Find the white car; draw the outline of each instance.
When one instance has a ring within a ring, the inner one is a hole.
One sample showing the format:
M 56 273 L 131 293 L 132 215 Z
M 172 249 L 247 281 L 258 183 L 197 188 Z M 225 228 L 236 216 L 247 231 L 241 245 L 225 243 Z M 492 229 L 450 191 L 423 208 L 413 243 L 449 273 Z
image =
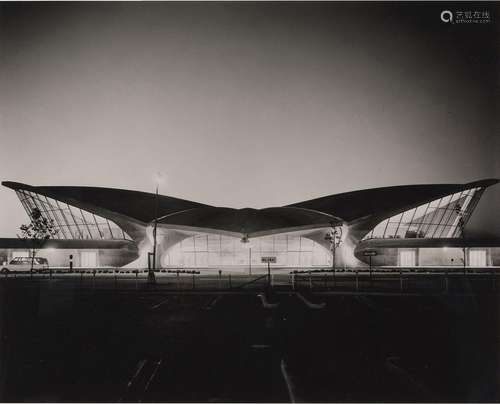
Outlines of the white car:
M 12 272 L 30 272 L 32 264 L 32 257 L 14 257 L 8 264 L 4 265 L 0 271 L 1 273 L 6 274 Z M 41 257 L 35 257 L 33 261 L 33 272 L 43 272 L 49 268 L 48 259 Z

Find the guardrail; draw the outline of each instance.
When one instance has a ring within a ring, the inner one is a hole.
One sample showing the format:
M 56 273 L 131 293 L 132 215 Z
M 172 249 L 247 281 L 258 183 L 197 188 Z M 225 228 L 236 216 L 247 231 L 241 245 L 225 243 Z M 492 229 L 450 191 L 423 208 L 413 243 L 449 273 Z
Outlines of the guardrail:
M 14 273 L 0 275 L 0 281 L 24 281 L 30 283 L 57 280 L 56 286 L 99 289 L 147 289 L 181 291 L 222 291 L 238 293 L 261 291 L 270 289 L 278 292 L 305 291 L 316 293 L 435 293 L 474 293 L 478 292 L 495 293 L 499 292 L 498 281 L 500 274 L 496 271 L 468 273 L 459 272 L 436 271 L 429 273 L 409 272 L 405 271 L 381 272 L 375 271 L 371 273 L 363 271 L 337 273 L 333 275 L 331 271 L 316 272 L 308 271 L 273 274 L 268 278 L 267 274 L 257 274 L 253 275 L 218 272 L 210 275 L 196 270 L 159 269 L 155 271 L 154 280 L 150 279 L 147 269 L 99 268 L 76 269 L 72 272 L 55 270 L 35 274 L 25 273 Z

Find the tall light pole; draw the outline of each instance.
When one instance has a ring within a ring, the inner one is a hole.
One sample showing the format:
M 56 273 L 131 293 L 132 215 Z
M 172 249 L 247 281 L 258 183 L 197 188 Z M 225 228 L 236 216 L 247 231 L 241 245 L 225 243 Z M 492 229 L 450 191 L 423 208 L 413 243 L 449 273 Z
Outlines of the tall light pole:
M 325 240 L 329 241 L 331 243 L 332 259 L 332 272 L 334 284 L 334 288 L 336 285 L 336 267 L 335 269 L 336 261 L 336 248 L 339 247 L 342 239 L 342 227 L 336 227 L 332 225 L 330 232 L 325 236 Z
M 251 243 L 249 238 L 247 234 L 245 234 L 240 241 L 242 242 L 244 246 L 248 248 L 249 256 L 248 254 L 249 262 L 249 269 L 248 274 L 250 277 L 252 273 L 251 268 Z
M 154 207 L 154 214 L 153 237 L 153 250 L 152 269 L 150 265 L 148 273 L 148 281 L 151 283 L 155 283 L 155 277 L 154 272 L 156 269 L 157 242 L 157 235 L 158 213 L 158 203 L 159 189 L 159 185 L 162 179 L 162 175 L 158 172 L 155 177 L 156 186 L 155 190 Z
M 462 243 L 463 259 L 463 268 L 464 276 L 466 276 L 466 266 L 467 262 L 466 257 L 467 259 L 467 253 L 465 241 L 465 223 L 462 215 L 459 219 L 458 224 L 460 228 L 461 232 Z
M 465 236 L 465 228 L 464 213 L 465 213 L 462 209 L 461 205 L 457 204 L 455 207 L 455 213 L 457 214 L 458 218 L 458 222 L 457 224 L 460 230 L 460 234 L 462 241 L 463 263 L 463 268 L 464 276 L 466 276 L 466 259 L 467 253 L 466 255 Z

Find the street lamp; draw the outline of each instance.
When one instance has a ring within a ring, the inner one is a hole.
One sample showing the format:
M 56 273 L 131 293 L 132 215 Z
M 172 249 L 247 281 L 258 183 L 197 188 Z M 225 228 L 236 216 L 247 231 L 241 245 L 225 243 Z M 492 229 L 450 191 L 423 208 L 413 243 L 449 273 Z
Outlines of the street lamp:
M 342 239 L 342 227 L 335 227 L 332 225 L 330 232 L 326 234 L 325 239 L 330 242 L 331 246 L 332 256 L 332 271 L 334 284 L 334 288 L 336 285 L 336 270 L 335 266 L 336 256 L 336 248 L 340 246 Z
M 457 224 L 460 230 L 460 235 L 462 240 L 463 262 L 463 268 L 464 276 L 466 276 L 466 257 L 465 234 L 465 227 L 464 212 L 461 205 L 457 204 L 455 207 L 455 212 L 458 217 L 458 222 Z
M 154 208 L 154 215 L 153 238 L 153 246 L 152 269 L 151 264 L 148 272 L 148 281 L 151 283 L 155 283 L 155 277 L 154 272 L 156 269 L 157 242 L 157 234 L 158 212 L 158 204 L 159 188 L 160 184 L 163 180 L 163 175 L 159 172 L 157 172 L 154 179 L 156 185 L 155 189 Z
M 248 275 L 250 276 L 252 275 L 251 266 L 251 258 L 252 244 L 250 239 L 248 236 L 248 234 L 244 234 L 244 235 L 241 240 L 240 240 L 243 246 L 248 249 L 249 255 L 248 257 L 249 261 L 249 268 Z

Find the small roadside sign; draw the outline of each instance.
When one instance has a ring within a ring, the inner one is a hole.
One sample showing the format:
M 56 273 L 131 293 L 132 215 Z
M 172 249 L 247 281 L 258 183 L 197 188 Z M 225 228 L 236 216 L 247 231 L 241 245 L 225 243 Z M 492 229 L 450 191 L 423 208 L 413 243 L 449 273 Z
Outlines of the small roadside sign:
M 276 256 L 262 256 L 261 259 L 261 263 L 267 263 L 268 275 L 267 274 L 268 280 L 268 288 L 271 288 L 271 283 L 270 264 L 273 263 L 277 263 Z
M 367 250 L 369 251 L 364 251 L 363 254 L 365 256 L 374 256 L 378 255 L 377 251 L 371 250 Z

